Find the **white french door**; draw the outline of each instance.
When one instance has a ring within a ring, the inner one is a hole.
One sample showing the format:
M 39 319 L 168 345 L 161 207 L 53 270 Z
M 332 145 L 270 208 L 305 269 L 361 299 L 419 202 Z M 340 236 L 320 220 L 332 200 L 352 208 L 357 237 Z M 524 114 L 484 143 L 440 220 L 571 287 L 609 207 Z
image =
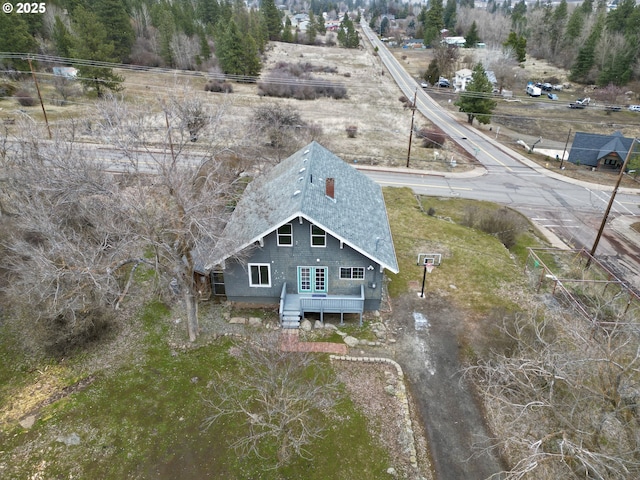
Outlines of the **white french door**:
M 327 267 L 298 267 L 298 293 L 327 293 Z

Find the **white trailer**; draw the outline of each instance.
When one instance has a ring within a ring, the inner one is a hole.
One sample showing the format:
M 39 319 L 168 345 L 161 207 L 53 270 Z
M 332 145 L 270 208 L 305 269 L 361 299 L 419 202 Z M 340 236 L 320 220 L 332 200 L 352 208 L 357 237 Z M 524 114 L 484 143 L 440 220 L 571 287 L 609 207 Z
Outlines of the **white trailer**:
M 530 96 L 534 97 L 538 97 L 541 96 L 541 88 L 537 87 L 533 84 L 528 84 L 526 88 L 526 93 Z

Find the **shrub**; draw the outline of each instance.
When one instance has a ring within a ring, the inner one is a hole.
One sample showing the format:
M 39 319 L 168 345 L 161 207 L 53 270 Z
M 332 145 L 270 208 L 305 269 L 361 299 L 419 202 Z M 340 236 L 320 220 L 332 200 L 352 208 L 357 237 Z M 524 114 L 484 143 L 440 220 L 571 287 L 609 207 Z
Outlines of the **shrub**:
M 16 87 L 10 83 L 0 83 L 0 100 L 4 99 L 5 97 L 9 97 L 13 96 L 16 90 Z
M 355 138 L 357 134 L 357 126 L 353 125 L 349 125 L 351 126 L 346 127 L 346 131 L 348 138 Z
M 306 62 L 300 62 L 293 64 L 282 62 L 278 62 L 273 70 L 262 81 L 258 82 L 259 95 L 287 98 L 294 98 L 302 100 L 329 97 L 336 99 L 346 98 L 347 92 L 346 87 L 342 84 L 314 78 L 310 72 L 337 73 L 337 69 L 333 67 L 319 67 Z
M 233 88 L 231 83 L 225 81 L 215 80 L 209 80 L 205 85 L 204 90 L 208 92 L 221 93 L 233 93 Z
M 422 140 L 422 146 L 425 148 L 442 148 L 446 139 L 446 135 L 441 131 L 431 130 L 424 128 L 419 130 L 418 135 Z
M 527 229 L 527 224 L 521 215 L 507 208 L 503 208 L 496 210 L 484 209 L 476 207 L 466 209 L 462 223 L 467 226 L 478 229 L 494 236 L 500 240 L 506 248 L 511 248 L 516 244 L 518 236 Z
M 20 89 L 20 90 L 16 92 L 14 96 L 21 106 L 34 106 L 36 102 L 34 98 L 31 94 L 31 93 L 23 89 Z

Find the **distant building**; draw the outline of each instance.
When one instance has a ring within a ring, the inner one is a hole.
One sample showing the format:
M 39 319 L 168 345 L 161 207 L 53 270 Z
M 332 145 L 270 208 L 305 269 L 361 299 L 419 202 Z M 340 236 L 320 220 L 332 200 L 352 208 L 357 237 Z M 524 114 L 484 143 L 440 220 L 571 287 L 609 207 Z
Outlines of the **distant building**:
M 624 137 L 620 131 L 616 131 L 613 135 L 607 135 L 577 132 L 574 139 L 571 149 L 569 153 L 568 161 L 575 164 L 590 166 L 596 169 L 604 168 L 618 170 L 620 169 L 632 144 L 633 139 Z
M 67 78 L 68 79 L 75 79 L 77 76 L 77 69 L 76 69 L 72 67 L 53 67 L 53 72 L 54 76 Z

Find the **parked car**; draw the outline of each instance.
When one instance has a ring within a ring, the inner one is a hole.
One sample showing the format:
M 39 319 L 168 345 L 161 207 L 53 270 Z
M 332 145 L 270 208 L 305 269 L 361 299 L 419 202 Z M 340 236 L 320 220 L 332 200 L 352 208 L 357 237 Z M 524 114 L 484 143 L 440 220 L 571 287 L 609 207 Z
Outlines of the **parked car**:
M 633 111 L 640 112 L 640 105 L 630 105 L 628 109 L 631 111 Z
M 437 84 L 437 86 L 441 87 L 448 88 L 450 87 L 450 83 L 448 79 L 444 78 L 440 78 Z
M 554 100 L 558 100 L 558 98 L 557 94 L 553 93 L 548 93 L 547 96 L 549 99 Z
M 429 83 L 424 81 L 420 83 L 420 86 L 423 88 L 427 88 L 429 87 Z

